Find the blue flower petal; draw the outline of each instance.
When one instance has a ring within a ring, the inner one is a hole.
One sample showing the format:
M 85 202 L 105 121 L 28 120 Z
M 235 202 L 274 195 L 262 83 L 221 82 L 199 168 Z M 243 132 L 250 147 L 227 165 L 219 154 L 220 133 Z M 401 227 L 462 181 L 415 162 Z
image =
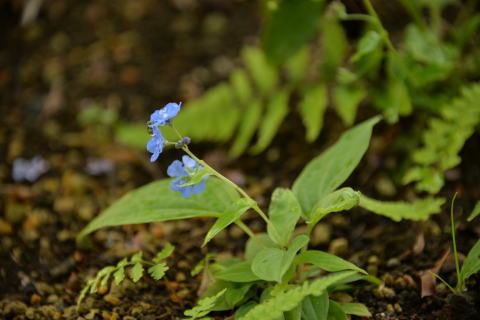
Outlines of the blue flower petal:
M 151 162 L 153 162 L 158 158 L 160 154 L 163 150 L 163 145 L 164 147 L 165 140 L 160 131 L 157 127 L 153 129 L 154 134 L 153 135 L 147 144 L 146 148 L 152 155 L 150 159 Z
M 192 186 L 192 193 L 194 194 L 198 194 L 202 193 L 205 189 L 206 188 L 206 184 L 205 180 L 209 177 L 205 177 L 201 182 L 197 183 L 197 184 Z
M 198 165 L 196 161 L 187 155 L 184 155 L 182 158 L 183 164 L 189 169 L 194 170 L 197 165 Z
M 151 114 L 150 118 L 150 122 L 148 125 L 149 127 L 154 128 L 159 126 L 163 126 L 169 123 L 169 121 L 177 115 L 180 110 L 181 104 L 173 103 L 169 103 L 166 105 L 161 109 L 155 111 Z
M 176 178 L 170 182 L 170 186 L 173 191 L 177 192 L 181 192 L 183 188 L 178 186 L 180 186 L 182 184 L 180 180 L 182 178 Z
M 192 187 L 190 186 L 185 187 L 181 188 L 180 192 L 181 192 L 182 197 L 187 198 L 191 196 L 192 192 Z
M 187 176 L 188 174 L 185 170 L 181 161 L 177 160 L 175 160 L 175 161 L 171 163 L 167 169 L 167 172 L 168 176 L 173 177 L 180 177 Z

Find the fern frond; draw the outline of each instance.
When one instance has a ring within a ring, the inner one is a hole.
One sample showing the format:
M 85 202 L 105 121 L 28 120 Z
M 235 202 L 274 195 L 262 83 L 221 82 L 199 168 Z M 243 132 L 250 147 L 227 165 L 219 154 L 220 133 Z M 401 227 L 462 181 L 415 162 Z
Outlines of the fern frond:
M 404 178 L 404 183 L 416 182 L 416 189 L 420 191 L 426 191 L 432 194 L 436 193 L 440 190 L 444 183 L 443 174 L 445 171 L 458 165 L 461 161 L 459 154 L 466 141 L 474 132 L 476 127 L 480 122 L 480 83 L 474 83 L 461 89 L 460 95 L 441 109 L 440 117 L 429 120 L 429 129 L 425 131 L 422 137 L 423 146 L 413 153 L 413 161 L 416 165 L 408 171 Z

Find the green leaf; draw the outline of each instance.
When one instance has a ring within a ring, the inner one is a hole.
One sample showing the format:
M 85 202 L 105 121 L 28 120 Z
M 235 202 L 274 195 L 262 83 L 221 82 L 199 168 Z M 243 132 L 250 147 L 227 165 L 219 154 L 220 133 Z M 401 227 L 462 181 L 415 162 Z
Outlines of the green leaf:
M 204 246 L 219 232 L 227 227 L 231 224 L 238 220 L 246 211 L 256 205 L 256 202 L 250 199 L 241 198 L 234 203 L 218 218 L 214 224 L 210 229 L 207 234 L 202 245 Z
M 312 264 L 321 269 L 330 272 L 334 272 L 346 270 L 351 270 L 356 271 L 360 273 L 367 274 L 367 272 L 352 263 L 334 255 L 322 251 L 316 250 L 308 250 L 301 253 L 295 257 L 295 264 Z
M 348 41 L 344 29 L 339 22 L 336 16 L 328 12 L 324 17 L 322 23 L 321 44 L 323 55 L 323 68 L 322 68 L 327 80 L 332 80 L 335 78 L 338 69 L 342 64 L 348 49 Z
M 143 275 L 144 269 L 142 264 L 138 262 L 131 268 L 131 272 L 130 276 L 133 281 L 135 283 L 139 281 Z
M 115 140 L 119 143 L 126 146 L 143 150 L 145 149 L 146 145 L 151 138 L 147 131 L 145 123 L 120 123 L 115 126 Z
M 395 221 L 400 221 L 403 219 L 408 219 L 416 221 L 425 220 L 431 215 L 440 212 L 442 206 L 446 199 L 429 197 L 411 202 L 395 201 L 397 202 L 386 202 L 372 199 L 360 194 L 360 201 L 359 206 L 364 208 L 377 214 L 383 215 Z
M 140 262 L 142 261 L 143 253 L 142 251 L 139 251 L 133 255 L 130 260 L 130 264 Z
M 212 171 L 210 169 L 206 168 L 202 168 L 202 169 L 195 172 L 191 175 L 189 177 L 187 182 L 183 184 L 180 185 L 180 187 L 183 187 L 197 184 L 202 181 L 205 177 L 212 175 Z
M 346 314 L 338 303 L 332 300 L 330 300 L 329 303 L 328 320 L 348 320 L 348 318 Z
M 268 234 L 264 233 L 255 234 L 254 238 L 249 238 L 246 244 L 245 255 L 245 259 L 248 260 L 252 260 L 262 249 L 267 248 L 279 248 L 277 244 L 272 241 Z
M 316 224 L 324 217 L 328 214 L 334 212 L 338 212 L 351 209 L 359 204 L 360 193 L 348 187 L 346 187 L 337 190 L 327 195 L 318 201 L 315 205 L 313 209 L 310 214 L 305 215 L 308 224 Z
M 263 34 L 263 47 L 270 62 L 277 63 L 282 62 L 290 56 L 297 52 L 309 39 L 313 37 L 319 26 L 321 21 L 320 17 L 323 10 L 324 1 L 306 0 L 283 0 L 278 2 L 278 7 L 270 16 L 266 22 Z
M 343 310 L 344 313 L 361 317 L 372 317 L 372 315 L 364 304 L 360 303 L 356 303 L 338 302 L 339 307 Z
M 160 262 L 160 260 L 164 259 L 170 256 L 173 252 L 175 248 L 173 245 L 167 242 L 164 247 L 152 260 L 153 262 L 158 263 Z
M 278 80 L 278 74 L 276 68 L 269 64 L 261 49 L 250 47 L 245 47 L 241 53 L 242 59 L 254 82 L 257 87 L 262 95 L 265 96 L 271 93 L 277 84 Z
M 306 235 L 301 235 L 294 238 L 287 251 L 274 248 L 266 248 L 260 251 L 255 257 L 252 262 L 251 269 L 254 274 L 263 280 L 281 282 L 284 275 L 288 270 L 294 259 L 297 252 L 308 243 L 309 239 Z
M 273 192 L 268 214 L 272 223 L 267 225 L 267 230 L 269 237 L 279 245 L 282 246 L 287 246 L 291 236 L 295 228 L 297 222 L 301 214 L 301 207 L 292 191 L 288 189 L 278 188 Z
M 251 85 L 246 72 L 242 69 L 235 69 L 231 74 L 230 79 L 230 83 L 233 89 L 235 95 L 241 104 L 245 105 L 251 101 L 252 95 L 252 90 Z
M 468 218 L 468 220 L 469 222 L 476 218 L 479 214 L 480 216 L 480 201 L 477 201 L 474 208 Z
M 170 180 L 162 180 L 151 183 L 130 192 L 117 201 L 99 215 L 84 228 L 77 237 L 77 241 L 89 233 L 103 227 L 121 225 L 164 221 L 182 219 L 205 216 L 220 216 L 229 207 L 231 203 L 236 201 L 239 197 L 238 193 L 224 182 L 214 178 L 211 178 L 206 181 L 207 185 L 206 190 L 202 193 L 198 195 L 194 195 L 187 199 L 183 198 L 179 193 L 172 190 L 169 185 Z
M 255 307 L 258 303 L 254 301 L 248 301 L 248 302 L 240 306 L 235 313 L 235 320 L 238 320 L 245 316 L 251 309 Z
M 285 66 L 291 82 L 297 84 L 306 77 L 310 68 L 310 47 L 311 46 L 307 45 L 302 48 L 294 55 L 292 56 L 286 61 Z
M 121 267 L 117 269 L 113 274 L 115 284 L 120 284 L 125 278 L 125 271 L 123 267 Z
M 366 151 L 368 147 L 373 127 L 381 118 L 375 117 L 356 126 L 344 133 L 336 143 L 320 155 L 311 161 L 302 171 L 293 184 L 293 191 L 302 206 L 304 213 L 309 213 L 314 207 L 319 200 L 337 188 L 347 179 L 358 164 Z
M 303 97 L 299 104 L 299 111 L 303 122 L 307 130 L 306 135 L 307 141 L 311 142 L 315 140 L 318 136 L 323 126 L 323 120 L 328 101 L 327 98 L 327 92 L 326 87 L 324 83 L 320 83 L 313 87 L 309 88 L 304 92 Z
M 251 282 L 247 283 L 234 283 L 220 280 L 216 280 L 207 290 L 202 296 L 204 297 L 211 296 L 216 294 L 220 291 L 226 289 L 225 294 L 219 299 L 217 301 L 212 311 L 219 311 L 230 310 L 234 309 L 237 304 L 241 303 L 249 290 L 249 289 L 255 284 Z
M 310 282 L 306 282 L 302 285 L 296 285 L 285 291 L 277 294 L 271 298 L 252 308 L 244 317 L 240 318 L 242 320 L 273 320 L 281 316 L 285 312 L 293 309 L 299 305 L 306 296 L 313 295 L 317 296 L 325 292 L 328 287 L 355 273 L 351 271 L 330 274 L 320 279 Z
M 159 263 L 155 265 L 148 268 L 148 272 L 152 277 L 152 278 L 156 280 L 160 280 L 164 276 L 166 271 L 169 269 L 167 265 L 164 263 Z
M 213 272 L 213 276 L 217 279 L 226 281 L 237 282 L 251 282 L 261 280 L 260 278 L 255 275 L 252 271 L 251 267 L 251 263 L 247 261 L 243 261 L 230 266 L 226 267 L 222 270 Z
M 303 305 L 299 304 L 294 309 L 284 312 L 284 320 L 302 320 L 301 315 L 302 317 L 302 306 Z
M 206 315 L 211 312 L 212 309 L 215 305 L 217 300 L 221 297 L 222 297 L 226 290 L 226 288 L 215 295 L 210 297 L 204 298 L 198 301 L 196 306 L 193 308 L 185 311 L 183 315 L 190 317 L 188 320 L 194 320 L 198 318 L 204 317 Z
M 480 240 L 478 240 L 473 247 L 472 247 L 464 261 L 460 272 L 460 278 L 461 282 L 459 283 L 463 284 L 467 278 L 468 279 L 471 275 L 478 273 L 480 270 Z
M 263 151 L 270 144 L 278 130 L 283 120 L 289 111 L 288 105 L 289 93 L 288 89 L 282 89 L 273 96 L 267 105 L 267 109 L 258 132 L 258 140 L 255 146 L 252 147 L 252 153 L 257 154 Z
M 302 303 L 302 320 L 326 320 L 327 318 L 329 307 L 329 302 L 328 293 L 326 292 L 318 296 L 309 295 L 305 298 Z
M 350 60 L 352 63 L 357 62 L 363 57 L 375 51 L 381 43 L 382 37 L 379 33 L 373 30 L 369 30 L 358 42 L 357 49 L 355 53 Z
M 364 88 L 344 85 L 339 85 L 334 88 L 333 97 L 334 102 L 336 110 L 345 125 L 350 126 L 355 122 L 358 107 L 361 101 L 365 98 L 367 94 Z
M 263 107 L 261 101 L 257 100 L 247 105 L 242 118 L 238 131 L 237 135 L 230 150 L 230 155 L 234 156 L 238 156 L 245 151 L 259 124 Z

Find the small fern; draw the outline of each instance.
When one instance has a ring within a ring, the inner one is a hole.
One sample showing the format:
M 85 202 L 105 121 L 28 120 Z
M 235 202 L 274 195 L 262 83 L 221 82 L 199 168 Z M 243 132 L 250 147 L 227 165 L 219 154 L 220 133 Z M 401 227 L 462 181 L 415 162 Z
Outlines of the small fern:
M 440 117 L 431 119 L 429 123 L 429 128 L 424 133 L 422 137 L 423 146 L 413 153 L 413 161 L 416 165 L 408 171 L 405 176 L 403 182 L 405 183 L 416 182 L 415 188 L 420 191 L 425 191 L 435 195 L 442 187 L 444 183 L 443 173 L 447 170 L 456 166 L 461 162 L 459 153 L 466 141 L 474 132 L 476 127 L 480 122 L 480 106 L 477 101 L 480 101 L 480 84 L 476 83 L 462 88 L 460 95 L 449 104 L 445 105 L 441 110 Z
M 115 266 L 107 266 L 100 270 L 94 279 L 90 279 L 81 291 L 77 303 L 77 307 L 81 304 L 87 294 L 94 294 L 101 288 L 108 286 L 112 277 L 114 282 L 118 285 L 125 280 L 127 273 L 133 282 L 137 282 L 144 276 L 144 265 L 150 266 L 147 271 L 153 279 L 160 280 L 168 269 L 166 263 L 161 261 L 173 253 L 174 248 L 171 244 L 167 243 L 165 247 L 150 261 L 143 259 L 143 252 L 140 251 L 133 255 L 130 259 L 124 258 Z M 129 268 L 126 273 L 127 266 Z
M 213 296 L 204 298 L 198 301 L 196 306 L 194 308 L 184 311 L 184 315 L 190 317 L 185 320 L 207 319 L 209 318 L 202 318 L 212 311 L 215 306 L 215 305 L 219 299 L 223 296 L 227 289 L 223 289 L 215 295 Z

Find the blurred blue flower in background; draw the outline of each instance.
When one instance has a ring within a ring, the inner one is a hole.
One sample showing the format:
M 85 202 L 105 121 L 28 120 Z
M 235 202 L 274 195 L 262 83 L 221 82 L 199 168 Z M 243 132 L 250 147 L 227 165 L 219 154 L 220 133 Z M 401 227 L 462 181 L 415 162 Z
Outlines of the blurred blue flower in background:
M 198 194 L 204 191 L 206 184 L 205 180 L 208 179 L 208 176 L 204 177 L 199 183 L 193 185 L 185 186 L 181 186 L 189 181 L 190 176 L 199 171 L 202 170 L 203 167 L 198 164 L 195 160 L 185 154 L 182 158 L 182 161 L 176 160 L 169 166 L 167 170 L 167 174 L 171 177 L 175 177 L 175 179 L 171 182 L 170 187 L 175 191 L 181 193 L 182 197 L 187 198 L 194 194 Z
M 154 128 L 153 129 L 153 134 L 150 140 L 147 144 L 147 149 L 152 155 L 150 159 L 151 163 L 157 160 L 160 154 L 163 150 L 163 145 L 164 147 L 165 140 L 159 129 L 156 127 Z
M 40 156 L 36 156 L 30 160 L 19 158 L 16 159 L 13 164 L 12 175 L 13 180 L 17 182 L 24 181 L 24 180 L 32 182 L 38 179 L 39 175 L 40 176 L 47 171 L 48 171 L 49 167 L 48 163 Z

